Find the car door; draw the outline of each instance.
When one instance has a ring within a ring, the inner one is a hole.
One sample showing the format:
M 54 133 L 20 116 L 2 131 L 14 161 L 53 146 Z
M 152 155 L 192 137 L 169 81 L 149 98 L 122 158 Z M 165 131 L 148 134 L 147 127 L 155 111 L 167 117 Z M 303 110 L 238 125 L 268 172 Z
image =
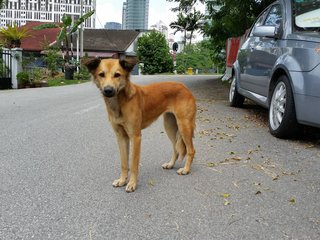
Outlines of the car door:
M 280 40 L 273 37 L 261 36 L 255 36 L 253 30 L 252 35 L 253 40 L 249 43 L 249 47 L 250 51 L 248 58 L 248 66 L 250 66 L 246 73 L 247 89 L 252 92 L 264 97 L 267 97 L 268 93 L 268 88 L 271 77 L 272 70 L 275 63 L 279 54 Z M 267 10 L 266 15 L 263 22 L 263 26 L 273 26 L 277 28 L 281 27 L 282 13 L 282 9 L 280 4 L 274 4 Z

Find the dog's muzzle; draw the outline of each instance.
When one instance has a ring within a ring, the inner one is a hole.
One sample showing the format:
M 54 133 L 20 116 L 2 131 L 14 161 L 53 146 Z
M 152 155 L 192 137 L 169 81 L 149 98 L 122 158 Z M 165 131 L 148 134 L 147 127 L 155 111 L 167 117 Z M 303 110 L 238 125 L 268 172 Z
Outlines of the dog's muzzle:
M 110 86 L 106 86 L 106 88 L 105 86 L 102 92 L 104 96 L 109 98 L 114 96 L 116 92 L 114 88 Z

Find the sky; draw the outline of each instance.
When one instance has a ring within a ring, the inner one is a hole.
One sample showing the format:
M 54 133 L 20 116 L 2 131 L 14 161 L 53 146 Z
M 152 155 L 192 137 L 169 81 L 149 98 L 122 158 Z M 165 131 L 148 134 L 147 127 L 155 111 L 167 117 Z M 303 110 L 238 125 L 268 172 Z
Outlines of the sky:
M 117 22 L 122 23 L 122 8 L 124 0 L 96 0 L 96 28 L 103 28 L 106 22 Z M 164 22 L 168 27 L 170 23 L 177 20 L 177 13 L 172 12 L 170 9 L 177 6 L 177 3 L 168 2 L 165 0 L 149 0 L 149 26 L 155 24 L 160 20 Z M 196 8 L 203 12 L 204 12 L 204 6 L 200 4 Z M 169 28 L 169 33 L 172 33 L 174 31 Z

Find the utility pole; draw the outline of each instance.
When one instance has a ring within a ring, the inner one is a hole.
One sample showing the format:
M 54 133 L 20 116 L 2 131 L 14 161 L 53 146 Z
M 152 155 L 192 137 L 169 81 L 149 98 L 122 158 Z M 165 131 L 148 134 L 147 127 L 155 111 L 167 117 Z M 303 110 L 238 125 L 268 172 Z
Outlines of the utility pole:
M 80 37 L 80 56 L 82 59 L 83 55 L 83 23 L 81 23 L 80 28 L 80 35 L 79 33 Z M 81 0 L 80 11 L 80 17 L 84 16 L 83 15 L 83 0 Z

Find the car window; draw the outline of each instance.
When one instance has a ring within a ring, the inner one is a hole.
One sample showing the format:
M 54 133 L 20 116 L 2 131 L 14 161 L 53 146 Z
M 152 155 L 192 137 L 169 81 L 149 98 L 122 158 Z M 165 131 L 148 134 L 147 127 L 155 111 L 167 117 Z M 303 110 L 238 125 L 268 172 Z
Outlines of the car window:
M 265 20 L 264 25 L 269 26 L 278 26 L 281 22 L 282 17 L 281 10 L 281 6 L 279 4 L 272 6 L 272 7 Z
M 293 0 L 293 7 L 292 9 L 293 17 L 295 24 L 296 28 L 301 31 L 304 30 L 304 31 L 309 30 L 318 30 L 319 32 L 320 22 L 320 1 L 318 0 Z
M 263 23 L 267 14 L 268 10 L 265 11 L 258 17 L 251 30 L 250 36 L 252 36 L 252 33 L 255 28 L 259 26 L 263 25 Z

